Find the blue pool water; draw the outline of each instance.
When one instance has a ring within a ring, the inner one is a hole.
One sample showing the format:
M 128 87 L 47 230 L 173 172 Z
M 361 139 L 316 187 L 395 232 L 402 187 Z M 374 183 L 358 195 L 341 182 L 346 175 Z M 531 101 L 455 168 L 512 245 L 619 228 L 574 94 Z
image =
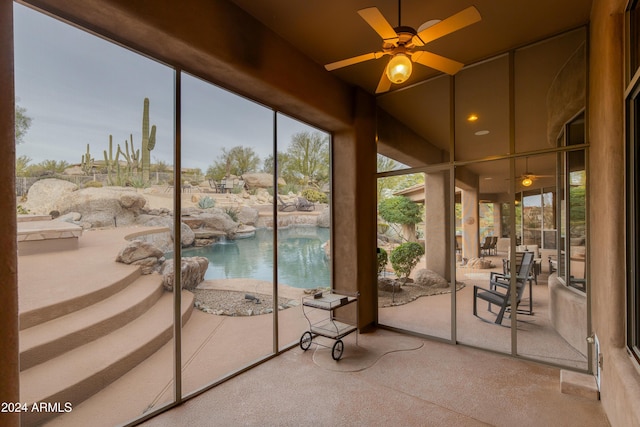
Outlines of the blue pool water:
M 278 230 L 278 283 L 294 287 L 303 288 L 330 287 L 330 275 L 329 262 L 326 258 L 322 246 L 329 238 L 329 230 L 324 228 L 310 227 L 293 227 Z M 230 241 L 220 242 L 208 247 L 192 248 L 183 250 L 183 257 L 198 256 L 203 256 L 209 259 L 209 266 L 204 279 L 250 278 L 269 281 L 273 281 L 273 230 L 263 229 L 257 229 L 255 237 Z

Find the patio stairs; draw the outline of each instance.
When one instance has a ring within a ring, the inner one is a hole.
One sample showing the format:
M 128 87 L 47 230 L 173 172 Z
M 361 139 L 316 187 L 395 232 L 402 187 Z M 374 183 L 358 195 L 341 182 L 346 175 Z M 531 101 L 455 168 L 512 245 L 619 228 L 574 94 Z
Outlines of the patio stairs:
M 155 274 L 141 276 L 139 268 L 130 268 L 121 272 L 110 279 L 111 284 L 100 289 L 43 307 L 30 311 L 24 318 L 26 328 L 20 331 L 21 401 L 31 408 L 34 403 L 47 402 L 55 406 L 43 412 L 31 411 L 22 414 L 22 425 L 38 425 L 64 412 L 66 401 L 76 406 L 120 377 L 150 356 L 173 338 L 173 295 L 162 288 L 162 276 Z M 193 310 L 193 293 L 183 291 L 181 312 L 183 324 L 187 322 Z M 68 286 L 79 286 L 82 277 L 74 277 Z

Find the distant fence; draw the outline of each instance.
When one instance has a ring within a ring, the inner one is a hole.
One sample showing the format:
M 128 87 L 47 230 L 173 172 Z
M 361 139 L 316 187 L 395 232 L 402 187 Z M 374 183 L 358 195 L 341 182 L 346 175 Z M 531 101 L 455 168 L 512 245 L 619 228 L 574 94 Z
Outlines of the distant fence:
M 109 176 L 106 174 L 96 174 L 89 175 L 74 175 L 54 174 L 37 177 L 16 177 L 16 196 L 21 197 L 26 195 L 30 187 L 36 182 L 43 179 L 55 178 L 71 182 L 81 187 L 85 183 L 91 181 L 96 181 L 101 182 L 105 185 L 108 185 L 108 180 Z M 169 182 L 173 180 L 173 174 L 170 172 L 151 172 L 150 175 L 151 184 L 161 184 Z

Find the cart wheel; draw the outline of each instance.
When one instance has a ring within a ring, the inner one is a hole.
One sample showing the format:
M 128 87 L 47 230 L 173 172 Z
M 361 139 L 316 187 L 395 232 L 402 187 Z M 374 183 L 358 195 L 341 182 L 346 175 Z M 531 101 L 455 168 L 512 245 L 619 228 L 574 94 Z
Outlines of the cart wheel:
M 341 340 L 337 340 L 334 344 L 332 348 L 332 358 L 336 361 L 338 361 L 341 357 L 343 353 L 344 348 L 344 344 Z
M 308 331 L 304 332 L 300 339 L 300 347 L 305 351 L 309 348 L 312 342 L 312 334 Z

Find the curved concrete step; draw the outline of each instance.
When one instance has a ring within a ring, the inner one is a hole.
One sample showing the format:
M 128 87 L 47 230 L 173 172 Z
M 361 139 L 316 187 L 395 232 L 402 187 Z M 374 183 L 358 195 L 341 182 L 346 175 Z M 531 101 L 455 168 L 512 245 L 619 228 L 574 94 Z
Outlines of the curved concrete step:
M 93 275 L 97 272 L 101 277 L 93 277 L 89 274 L 76 274 L 59 285 L 52 279 L 39 279 L 45 288 L 57 288 L 63 290 L 59 292 L 45 290 L 55 294 L 48 298 L 46 302 L 30 309 L 21 309 L 19 317 L 21 331 L 22 330 L 35 326 L 83 309 L 99 302 L 121 291 L 141 276 L 141 271 L 139 267 L 112 262 L 112 265 L 100 266 L 94 270 Z M 75 291 L 69 293 L 69 289 Z
M 69 402 L 74 406 L 96 393 L 140 363 L 173 338 L 173 295 L 165 292 L 155 305 L 141 316 L 119 329 L 107 335 L 24 371 L 20 375 L 21 402 L 27 403 L 30 407 L 35 402 L 60 402 L 64 408 L 64 402 Z M 59 414 L 50 412 L 29 412 L 22 414 L 22 420 L 25 425 L 36 425 Z M 194 295 L 190 292 L 183 290 L 181 311 L 183 325 L 187 322 L 193 310 Z
M 162 276 L 155 274 L 142 276 L 121 291 L 110 297 L 93 305 L 52 320 L 21 331 L 20 336 L 20 367 L 23 371 L 60 355 L 75 348 L 97 339 L 127 324 L 149 309 L 163 295 Z

